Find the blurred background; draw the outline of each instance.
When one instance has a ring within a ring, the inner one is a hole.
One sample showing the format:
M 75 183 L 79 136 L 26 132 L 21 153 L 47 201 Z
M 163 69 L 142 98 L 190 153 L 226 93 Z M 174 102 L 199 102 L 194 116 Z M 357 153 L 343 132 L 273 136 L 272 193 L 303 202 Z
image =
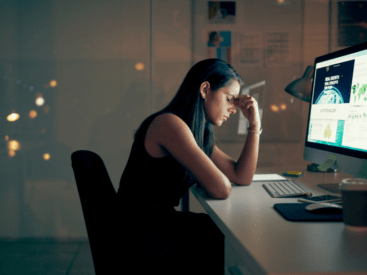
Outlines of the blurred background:
M 233 66 L 245 82 L 243 92 L 256 95 L 261 107 L 263 133 L 260 139 L 258 167 L 287 166 L 291 167 L 310 164 L 302 160 L 309 104 L 286 93 L 284 89 L 289 83 L 302 76 L 307 66 L 313 65 L 315 57 L 366 41 L 366 23 L 360 18 L 367 18 L 365 1 L 303 0 L 248 0 L 219 2 L 198 0 L 87 0 L 27 0 L 0 0 L 0 141 L 0 238 L 87 238 L 83 215 L 71 165 L 71 153 L 77 150 L 91 150 L 100 155 L 104 161 L 116 191 L 129 155 L 135 130 L 146 117 L 166 106 L 175 94 L 189 69 L 197 62 L 210 57 L 222 58 Z M 237 161 L 246 140 L 246 134 L 240 131 L 246 123 L 238 112 L 231 119 L 215 129 L 219 148 Z M 190 211 L 206 213 L 190 192 Z M 181 212 L 181 204 L 175 209 Z

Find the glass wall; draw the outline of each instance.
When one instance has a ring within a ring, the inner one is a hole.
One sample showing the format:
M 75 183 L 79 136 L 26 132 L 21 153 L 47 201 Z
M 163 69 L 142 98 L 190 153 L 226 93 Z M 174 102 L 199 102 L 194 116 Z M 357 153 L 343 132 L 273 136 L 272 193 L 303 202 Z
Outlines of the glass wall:
M 104 161 L 115 189 L 119 189 L 119 181 L 129 156 L 135 130 L 148 115 L 165 107 L 173 97 L 191 66 L 198 61 L 211 57 L 219 57 L 228 61 L 244 79 L 248 91 L 253 92 L 251 86 L 261 83 L 258 98 L 261 103 L 263 132 L 260 141 L 259 166 L 307 165 L 302 158 L 308 104 L 292 97 L 283 91 L 285 86 L 302 75 L 307 65 L 312 65 L 315 57 L 326 53 L 328 49 L 328 1 L 274 0 L 258 1 L 252 0 L 215 2 L 200 0 L 146 0 L 102 1 L 41 0 L 37 1 L 0 1 L 0 136 L 2 143 L 0 150 L 1 173 L 0 196 L 0 238 L 36 237 L 76 238 L 87 236 L 80 202 L 71 165 L 71 153 L 77 150 L 90 150 L 100 155 Z M 219 147 L 236 161 L 247 137 L 238 130 L 245 124 L 238 111 L 228 122 L 215 129 Z M 206 212 L 201 208 L 190 192 L 190 212 Z M 217 34 L 218 42 L 210 41 L 211 33 Z M 181 211 L 181 204 L 175 209 Z

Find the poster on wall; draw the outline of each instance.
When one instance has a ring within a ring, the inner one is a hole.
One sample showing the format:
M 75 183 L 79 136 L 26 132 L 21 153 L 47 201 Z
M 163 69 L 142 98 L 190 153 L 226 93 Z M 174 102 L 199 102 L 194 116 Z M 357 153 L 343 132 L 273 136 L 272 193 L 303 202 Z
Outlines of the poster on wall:
M 290 49 L 289 32 L 266 32 L 265 36 L 266 47 L 265 51 L 266 59 L 265 57 L 266 66 L 290 66 Z
M 338 4 L 338 47 L 347 47 L 356 45 L 367 41 L 367 2 L 363 1 L 339 1 Z
M 208 58 L 216 58 L 221 59 L 225 61 L 229 64 L 231 64 L 231 54 L 232 56 L 231 49 L 232 44 L 231 41 L 231 31 L 211 31 L 209 32 L 208 33 L 208 40 L 207 44 L 208 54 Z
M 238 35 L 238 47 L 239 57 L 238 61 L 241 66 L 259 67 L 263 67 L 263 32 L 258 33 L 252 32 L 254 33 L 242 33 Z
M 236 2 L 232 1 L 209 1 L 208 4 L 208 19 L 210 24 L 234 24 L 236 20 Z

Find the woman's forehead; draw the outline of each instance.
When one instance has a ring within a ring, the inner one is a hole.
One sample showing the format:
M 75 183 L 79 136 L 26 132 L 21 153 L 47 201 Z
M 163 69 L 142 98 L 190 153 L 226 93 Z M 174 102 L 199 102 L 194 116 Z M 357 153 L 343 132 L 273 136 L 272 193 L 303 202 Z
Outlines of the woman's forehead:
M 234 81 L 229 87 L 223 87 L 222 91 L 225 93 L 233 95 L 234 97 L 238 97 L 240 92 L 240 86 L 238 82 L 237 81 L 236 85 Z

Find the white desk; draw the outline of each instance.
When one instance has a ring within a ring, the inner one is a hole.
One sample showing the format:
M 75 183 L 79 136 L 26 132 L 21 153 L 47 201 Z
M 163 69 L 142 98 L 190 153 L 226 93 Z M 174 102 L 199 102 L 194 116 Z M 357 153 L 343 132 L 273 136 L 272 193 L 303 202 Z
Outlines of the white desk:
M 297 202 L 297 198 L 272 198 L 262 186 L 261 182 L 254 182 L 249 186 L 239 186 L 232 183 L 232 191 L 230 197 L 225 200 L 218 200 L 208 197 L 203 189 L 194 186 L 190 188 L 191 191 L 225 236 L 225 266 L 226 274 L 359 274 L 367 274 L 367 233 L 350 232 L 346 230 L 343 222 L 293 222 L 285 219 L 272 207 L 276 203 L 282 203 Z M 280 175 L 287 170 L 302 170 L 305 176 L 290 178 L 311 191 L 313 196 L 327 194 L 336 195 L 317 186 L 321 183 L 338 183 L 344 178 L 350 178 L 351 176 L 342 172 L 332 173 L 316 173 L 306 171 L 306 167 L 291 167 L 283 168 L 276 167 L 272 168 L 258 168 L 255 174 L 268 173 L 276 173 Z

